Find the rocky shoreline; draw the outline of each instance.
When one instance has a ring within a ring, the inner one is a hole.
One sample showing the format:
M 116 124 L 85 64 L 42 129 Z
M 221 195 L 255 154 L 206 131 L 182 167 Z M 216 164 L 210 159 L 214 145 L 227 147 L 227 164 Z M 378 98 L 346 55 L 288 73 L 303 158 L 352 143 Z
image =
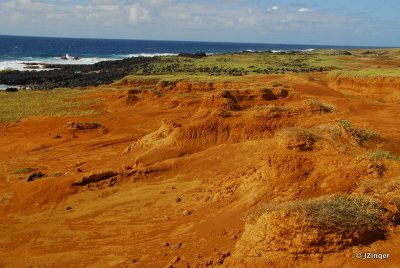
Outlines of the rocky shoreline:
M 157 58 L 136 57 L 138 58 L 129 58 L 121 60 L 109 61 L 104 61 L 91 65 L 71 65 L 49 64 L 43 66 L 48 70 L 38 71 L 8 71 L 0 72 L 0 83 L 11 87 L 22 86 L 26 88 L 46 90 L 61 87 L 70 88 L 92 86 L 97 86 L 103 84 L 108 84 L 114 81 L 122 78 L 130 73 L 138 71 L 140 69 L 144 68 L 150 63 L 157 60 Z

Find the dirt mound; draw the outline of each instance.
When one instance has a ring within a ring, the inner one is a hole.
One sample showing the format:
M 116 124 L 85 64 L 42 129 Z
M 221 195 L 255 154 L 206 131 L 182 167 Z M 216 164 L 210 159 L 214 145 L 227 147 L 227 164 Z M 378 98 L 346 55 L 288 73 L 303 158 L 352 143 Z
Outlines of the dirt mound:
M 287 128 L 277 132 L 275 136 L 280 147 L 285 148 L 291 150 L 306 151 L 310 151 L 314 149 L 314 145 L 318 138 L 318 137 L 308 131 L 300 129 L 294 128 Z
M 224 91 L 220 92 L 216 92 L 204 95 L 201 107 L 206 109 L 215 108 L 223 109 L 229 111 L 233 111 L 240 110 L 239 104 L 238 103 L 234 96 L 233 97 L 230 91 Z
M 239 89 L 248 87 L 248 83 L 242 82 L 202 82 L 184 81 L 180 81 L 171 87 L 171 90 L 182 93 L 185 93 L 194 91 L 205 92 L 209 92 L 215 90 Z
M 339 74 L 330 77 L 329 84 L 331 87 L 340 91 L 345 90 L 350 90 L 358 95 L 364 96 L 366 97 L 375 99 L 383 102 L 394 103 L 400 103 L 400 79 L 397 77 L 352 77 Z
M 134 152 L 137 157 L 137 161 L 147 163 L 153 163 L 170 158 L 178 157 L 187 154 L 191 154 L 205 149 L 211 146 L 227 143 L 235 143 L 271 137 L 276 130 L 284 127 L 293 126 L 294 122 L 290 114 L 278 114 L 270 110 L 254 111 L 246 113 L 238 113 L 236 114 L 225 111 L 217 111 L 201 116 L 190 118 L 190 122 L 183 124 L 171 121 L 164 121 L 162 126 L 156 131 L 144 137 L 127 148 L 124 153 Z
M 90 183 L 93 183 L 108 179 L 114 177 L 118 175 L 118 173 L 112 170 L 103 170 L 105 171 L 101 171 L 93 172 L 87 176 L 85 176 L 77 180 L 73 183 L 73 186 L 81 186 L 86 185 Z
M 136 95 L 142 92 L 142 91 L 138 89 L 131 89 L 129 90 L 128 90 L 127 94 L 125 98 L 126 98 L 125 100 L 126 104 L 131 105 L 135 104 L 136 103 L 141 99 Z
M 263 88 L 265 89 L 243 90 L 229 90 L 217 91 L 204 95 L 203 100 L 201 107 L 205 109 L 216 108 L 224 109 L 230 111 L 250 109 L 250 108 L 261 109 L 265 108 L 266 106 L 278 102 L 272 102 L 282 99 L 287 98 L 289 94 L 289 90 L 284 88 L 275 88 L 271 89 Z
M 97 129 L 102 127 L 100 123 L 94 122 L 71 122 L 67 124 L 66 128 L 73 130 L 81 131 L 88 130 Z
M 349 247 L 359 245 L 367 245 L 385 237 L 387 229 L 393 225 L 392 212 L 388 211 L 380 201 L 366 196 L 359 197 L 340 195 L 335 195 L 310 200 L 271 204 L 258 208 L 247 215 L 245 231 L 236 245 L 236 249 L 233 255 L 235 260 L 266 258 L 278 252 L 283 252 L 293 254 L 309 254 L 337 252 Z

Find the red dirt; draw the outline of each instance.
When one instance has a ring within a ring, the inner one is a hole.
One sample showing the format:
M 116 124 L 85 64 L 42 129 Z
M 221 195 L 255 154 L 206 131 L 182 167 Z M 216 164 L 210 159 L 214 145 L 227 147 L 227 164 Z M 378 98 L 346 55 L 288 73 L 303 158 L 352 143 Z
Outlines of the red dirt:
M 163 94 L 154 94 L 147 89 L 155 88 L 157 81 L 148 81 L 145 85 L 127 80 L 119 84 L 121 91 L 99 91 L 91 97 L 101 99 L 101 115 L 70 118 L 36 118 L 6 125 L 0 131 L 0 267 L 38 266 L 45 267 L 188 267 L 220 266 L 255 267 L 396 267 L 400 262 L 400 229 L 395 225 L 386 238 L 367 245 L 354 246 L 332 252 L 302 254 L 278 250 L 270 255 L 246 259 L 239 254 L 245 229 L 244 215 L 250 209 L 265 202 L 311 198 L 336 193 L 354 194 L 374 191 L 381 197 L 389 191 L 393 196 L 400 195 L 400 188 L 395 188 L 400 175 L 398 162 L 387 160 L 377 162 L 357 159 L 369 150 L 384 149 L 400 154 L 400 136 L 398 120 L 392 115 L 400 113 L 400 106 L 389 103 L 378 103 L 367 95 L 355 97 L 344 95 L 323 84 L 294 76 L 271 77 L 263 79 L 249 77 L 238 83 L 181 83 L 156 87 Z M 358 127 L 379 131 L 382 138 L 360 143 L 355 142 L 356 137 L 341 128 L 334 136 L 329 129 L 337 127 L 339 118 L 348 120 Z M 373 261 L 355 260 L 354 252 L 383 252 L 392 254 L 389 260 Z M 308 99 L 317 99 L 335 106 L 336 112 L 325 113 Z M 47 176 L 27 183 L 26 176 L 39 170 Z M 28 167 L 36 169 L 26 173 L 16 174 L 17 170 Z M 127 93 L 134 87 L 142 87 L 144 91 Z M 282 86 L 272 87 L 271 81 L 281 82 Z M 88 126 L 87 122 L 99 122 L 98 127 Z M 366 182 L 376 182 L 373 187 Z

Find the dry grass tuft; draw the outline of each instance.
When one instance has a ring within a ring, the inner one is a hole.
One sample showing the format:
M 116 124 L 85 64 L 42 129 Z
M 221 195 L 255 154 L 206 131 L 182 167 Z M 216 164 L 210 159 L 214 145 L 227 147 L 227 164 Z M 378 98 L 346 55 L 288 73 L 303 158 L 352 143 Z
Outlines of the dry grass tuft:
M 271 203 L 254 209 L 247 214 L 245 218 L 247 222 L 254 222 L 262 215 L 274 211 L 295 211 L 304 215 L 306 221 L 318 228 L 327 228 L 331 230 L 336 230 L 355 231 L 361 228 L 367 228 L 371 230 L 384 230 L 382 218 L 385 211 L 383 204 L 378 200 L 368 196 L 331 195 L 324 197 L 307 200 L 302 200 L 290 201 L 282 203 Z
M 321 111 L 325 113 L 329 113 L 337 111 L 336 107 L 333 106 L 333 105 L 326 103 L 323 102 L 317 99 L 311 99 L 307 101 L 312 105 L 319 107 Z

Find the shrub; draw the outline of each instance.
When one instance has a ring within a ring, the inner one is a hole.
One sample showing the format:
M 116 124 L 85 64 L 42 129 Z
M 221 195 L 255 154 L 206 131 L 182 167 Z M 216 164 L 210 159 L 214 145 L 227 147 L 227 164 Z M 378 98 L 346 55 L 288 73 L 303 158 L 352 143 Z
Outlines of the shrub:
M 312 99 L 308 100 L 309 103 L 320 108 L 322 112 L 327 113 L 333 112 L 337 110 L 336 109 L 333 105 L 325 103 L 317 99 Z
M 381 137 L 379 133 L 374 131 L 369 131 L 364 129 L 358 128 L 355 127 L 350 121 L 346 120 L 339 120 L 338 122 L 339 126 L 343 127 L 346 131 L 350 132 L 351 135 L 357 138 L 358 141 L 362 143 L 363 142 L 377 137 Z
M 368 228 L 374 230 L 381 230 L 384 228 L 382 218 L 385 211 L 383 205 L 380 201 L 369 196 L 330 195 L 329 196 L 305 200 L 290 201 L 282 203 L 271 203 L 253 210 L 246 215 L 246 221 L 253 221 L 258 219 L 262 215 L 274 211 L 295 211 L 304 215 L 306 221 L 318 228 L 325 228 L 338 230 L 355 231 L 360 228 Z
M 375 160 L 385 159 L 397 161 L 400 161 L 400 156 L 396 155 L 389 151 L 379 150 L 375 151 L 374 151 L 367 154 L 367 158 Z

